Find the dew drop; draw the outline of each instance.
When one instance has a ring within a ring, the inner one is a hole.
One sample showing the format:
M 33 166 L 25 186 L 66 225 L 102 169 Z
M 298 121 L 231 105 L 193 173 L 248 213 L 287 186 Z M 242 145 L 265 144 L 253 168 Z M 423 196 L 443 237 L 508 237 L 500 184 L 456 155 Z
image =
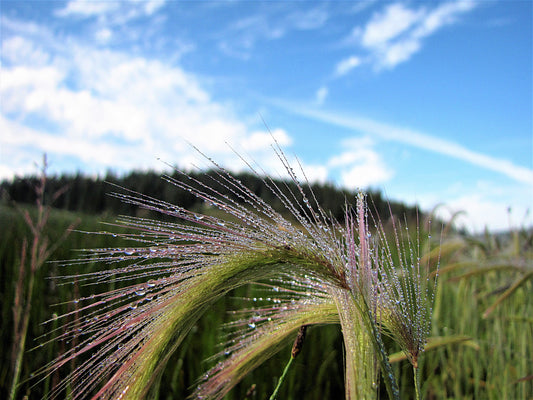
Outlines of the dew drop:
M 256 328 L 256 324 L 253 322 L 251 323 L 248 324 L 248 325 L 251 329 L 255 329 Z
M 134 254 L 134 250 L 132 249 L 128 249 L 124 251 L 124 254 L 127 255 L 132 255 Z

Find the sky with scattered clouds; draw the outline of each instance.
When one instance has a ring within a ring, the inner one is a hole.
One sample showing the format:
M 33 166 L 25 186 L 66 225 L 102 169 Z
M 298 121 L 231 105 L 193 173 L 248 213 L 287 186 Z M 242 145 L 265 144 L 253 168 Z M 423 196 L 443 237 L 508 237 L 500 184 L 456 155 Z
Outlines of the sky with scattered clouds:
M 284 175 L 271 145 L 274 137 L 290 157 L 297 157 L 309 180 L 332 183 L 339 187 L 381 189 L 389 198 L 419 205 L 426 211 L 443 202 L 442 216 L 465 210 L 459 224 L 475 232 L 486 227 L 496 230 L 533 222 L 528 212 L 533 203 L 533 162 L 532 1 L 371 1 L 335 2 L 130 0 L 126 1 L 48 1 L 2 0 L 0 11 L 1 68 L 0 73 L 0 180 L 36 172 L 35 163 L 47 152 L 51 173 L 121 173 L 136 169 L 166 170 L 166 162 L 185 168 L 202 165 L 190 144 L 230 169 L 240 171 L 247 169 L 234 152 L 256 161 L 268 174 Z

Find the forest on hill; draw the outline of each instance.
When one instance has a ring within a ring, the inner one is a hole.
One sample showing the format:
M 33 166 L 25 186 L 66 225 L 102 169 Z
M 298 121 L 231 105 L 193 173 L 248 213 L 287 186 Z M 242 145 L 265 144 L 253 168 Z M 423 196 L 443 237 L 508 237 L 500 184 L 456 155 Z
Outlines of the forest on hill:
M 193 172 L 186 175 L 177 171 L 170 175 L 163 175 L 159 173 L 134 171 L 120 177 L 111 173 L 102 178 L 94 178 L 79 173 L 48 177 L 46 184 L 45 203 L 50 202 L 52 195 L 61 191 L 65 192 L 53 201 L 53 208 L 89 214 L 135 214 L 136 206 L 125 203 L 111 194 L 117 192 L 132 191 L 191 210 L 201 209 L 203 201 L 190 193 L 173 185 L 169 180 L 186 181 L 196 187 L 207 185 L 237 201 L 242 202 L 230 189 L 222 185 L 217 178 L 217 171 L 211 170 L 204 172 Z M 322 208 L 340 222 L 344 221 L 346 206 L 354 204 L 356 192 L 338 188 L 331 183 L 321 184 L 302 185 L 307 196 L 311 198 L 310 189 Z M 295 185 L 292 181 L 264 178 L 251 173 L 242 173 L 233 175 L 253 192 L 282 214 L 286 211 L 281 201 L 269 188 L 268 184 L 274 184 L 289 191 L 297 192 Z M 35 188 L 40 178 L 35 176 L 28 176 L 2 181 L 0 185 L 1 200 L 19 203 L 35 204 L 36 199 Z M 368 192 L 372 211 L 383 220 L 387 220 L 392 214 L 412 221 L 417 215 L 417 208 L 384 198 L 380 191 L 374 190 Z

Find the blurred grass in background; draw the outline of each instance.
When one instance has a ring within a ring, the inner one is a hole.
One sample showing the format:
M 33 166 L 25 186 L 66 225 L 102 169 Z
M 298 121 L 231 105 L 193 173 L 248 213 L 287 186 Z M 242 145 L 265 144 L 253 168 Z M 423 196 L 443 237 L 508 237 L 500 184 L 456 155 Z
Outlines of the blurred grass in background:
M 531 230 L 516 230 L 504 235 L 487 235 L 474 238 L 466 235 L 452 234 L 442 242 L 442 269 L 438 284 L 439 290 L 434 308 L 433 337 L 465 338 L 426 352 L 421 364 L 423 396 L 428 399 L 533 399 L 533 304 L 532 293 L 533 247 Z M 76 344 L 52 340 L 61 332 L 61 325 L 78 318 L 75 312 L 67 318 L 42 324 L 58 315 L 76 311 L 73 299 L 101 292 L 115 283 L 107 283 L 102 287 L 84 286 L 82 281 L 60 285 L 49 277 L 91 272 L 105 266 L 94 264 L 63 267 L 55 263 L 48 263 L 36 272 L 28 334 L 17 398 L 41 399 L 63 378 L 56 373 L 39 381 L 28 381 L 32 373 Z M 230 319 L 229 311 L 238 308 L 259 289 L 251 286 L 238 289 L 217 303 L 199 322 L 170 360 L 159 384 L 159 399 L 181 399 L 189 396 L 197 379 L 211 366 L 205 360 L 222 349 L 217 345 L 224 341 L 221 330 L 214 329 Z M 295 362 L 280 392 L 280 399 L 334 399 L 344 397 L 342 339 L 338 325 L 310 328 L 302 353 Z M 13 307 L 23 239 L 31 234 L 21 214 L 5 201 L 0 206 L 0 278 L 2 305 L 0 368 L 0 398 L 7 398 L 12 375 Z M 228 399 L 264 399 L 270 396 L 290 354 L 292 340 L 278 354 L 247 377 L 228 395 Z M 101 222 L 113 222 L 114 216 L 85 214 L 53 209 L 44 233 L 52 243 L 59 239 L 66 228 L 78 218 L 81 222 L 77 229 L 83 231 L 111 230 Z M 121 247 L 119 239 L 103 235 L 90 235 L 73 232 L 51 256 L 50 260 L 64 260 L 78 257 L 75 249 L 109 247 Z M 411 368 L 407 360 L 394 363 L 404 399 L 413 398 Z M 503 294 L 507 294 L 485 318 L 484 314 Z M 58 329 L 45 339 L 39 337 L 53 329 Z M 35 216 L 34 207 L 24 206 Z M 78 366 L 73 361 L 67 370 Z M 382 398 L 386 398 L 386 391 L 381 390 Z M 511 290 L 517 281 L 521 282 L 515 289 Z M 51 338 L 49 345 L 40 345 Z M 510 268 L 495 268 L 505 264 Z M 446 245 L 453 250 L 448 253 Z

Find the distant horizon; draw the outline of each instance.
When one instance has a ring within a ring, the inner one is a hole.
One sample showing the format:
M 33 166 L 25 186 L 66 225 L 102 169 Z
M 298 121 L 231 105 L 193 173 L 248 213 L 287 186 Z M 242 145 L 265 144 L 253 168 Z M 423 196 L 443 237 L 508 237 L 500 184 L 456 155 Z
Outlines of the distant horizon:
M 96 181 L 105 182 L 108 175 L 117 179 L 124 179 L 131 175 L 136 174 L 144 175 L 153 174 L 158 176 L 158 178 L 164 180 L 165 175 L 171 176 L 177 169 L 170 169 L 165 171 L 153 169 L 142 170 L 138 169 L 126 170 L 118 172 L 111 170 L 104 173 L 88 174 L 82 171 L 67 171 L 51 174 L 46 174 L 48 179 L 74 178 L 78 176 Z M 401 199 L 389 198 L 383 189 L 374 187 L 350 189 L 342 186 L 332 181 L 316 182 L 309 182 L 310 186 L 315 184 L 324 187 L 331 187 L 337 191 L 346 191 L 355 195 L 360 191 L 370 195 L 378 192 L 386 202 L 394 203 L 412 209 L 416 209 L 427 216 L 433 209 L 422 209 L 418 203 L 410 203 Z M 40 179 L 41 171 L 36 164 L 36 172 L 25 175 L 18 175 L 8 178 L 0 178 L 0 185 L 4 183 L 9 184 L 14 183 L 15 180 Z M 268 177 L 278 180 L 290 181 L 289 176 L 282 176 L 272 177 L 271 175 L 261 174 L 255 175 L 253 171 L 249 170 L 240 170 L 231 174 L 238 178 L 244 175 L 258 176 L 259 178 Z M 533 230 L 533 223 L 529 226 L 524 226 L 520 222 L 515 225 L 492 231 L 493 234 L 507 234 L 516 229 L 520 229 Z M 181 172 L 190 173 L 200 173 L 208 172 L 209 169 L 200 170 L 193 168 L 187 169 L 180 169 Z M 463 226 L 454 224 L 458 230 L 465 230 L 469 233 L 475 235 L 481 235 L 485 233 L 484 230 L 476 232 L 469 231 Z M 446 203 L 435 204 L 435 208 L 446 207 Z M 440 222 L 446 224 L 449 220 L 444 219 Z M 433 224 L 433 228 L 441 229 L 438 225 Z M 438 216 L 446 219 L 446 214 Z M 134 189 L 129 186 L 124 189 Z M 455 210 L 461 214 L 462 210 Z M 355 196 L 352 200 L 355 205 Z M 301 184 L 307 185 L 306 181 Z M 331 211 L 328 208 L 324 211 Z
M 533 2 L 524 1 L 347 2 L 146 1 L 2 1 L 1 21 L 1 48 L 0 181 L 34 173 L 43 153 L 48 154 L 51 174 L 81 174 L 104 177 L 109 169 L 118 174 L 148 170 L 158 173 L 166 169 L 165 162 L 184 168 L 206 165 L 194 155 L 190 142 L 225 167 L 239 172 L 247 168 L 234 151 L 276 177 L 284 174 L 271 145 L 274 137 L 297 169 L 299 162 L 310 181 L 331 184 L 338 188 L 379 190 L 390 199 L 430 210 L 437 204 L 445 204 L 442 217 L 465 210 L 458 224 L 471 232 L 501 231 L 524 224 L 532 227 L 533 183 Z

